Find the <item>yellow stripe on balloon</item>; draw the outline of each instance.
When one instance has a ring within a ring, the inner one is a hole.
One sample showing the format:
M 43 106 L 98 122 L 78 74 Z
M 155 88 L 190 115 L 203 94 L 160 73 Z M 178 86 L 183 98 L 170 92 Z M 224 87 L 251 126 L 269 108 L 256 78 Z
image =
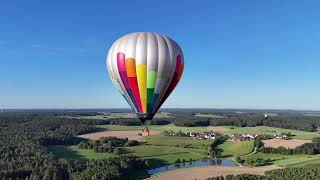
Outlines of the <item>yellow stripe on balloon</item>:
M 147 92 L 146 94 L 147 88 L 147 65 L 143 64 L 138 64 L 137 67 L 137 78 L 138 82 L 139 90 L 141 101 L 143 112 L 146 113 L 147 111 Z

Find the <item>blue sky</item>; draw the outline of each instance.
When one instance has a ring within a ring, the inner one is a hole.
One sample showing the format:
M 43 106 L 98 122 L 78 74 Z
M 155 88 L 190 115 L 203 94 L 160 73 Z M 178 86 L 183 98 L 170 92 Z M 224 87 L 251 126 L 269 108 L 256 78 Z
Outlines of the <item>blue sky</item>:
M 129 107 L 113 86 L 106 71 L 105 60 L 108 49 L 116 39 L 127 33 L 139 31 L 159 32 L 175 39 L 183 48 L 185 59 L 185 69 L 184 74 L 177 88 L 164 105 L 164 107 L 217 108 L 261 108 L 284 109 L 309 109 L 320 110 L 320 22 L 320 2 L 313 0 L 268 0 L 258 1 L 254 0 L 206 1 L 174 1 L 170 0 L 152 1 L 145 0 L 131 1 L 39 1 L 19 1 L 1 0 L 0 6 L 0 103 L 6 108 L 106 108 Z

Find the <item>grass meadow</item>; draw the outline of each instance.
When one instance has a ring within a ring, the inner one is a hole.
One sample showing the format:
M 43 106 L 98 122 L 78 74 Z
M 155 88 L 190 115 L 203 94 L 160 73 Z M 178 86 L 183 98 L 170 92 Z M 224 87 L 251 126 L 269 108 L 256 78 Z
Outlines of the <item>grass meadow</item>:
M 208 152 L 207 147 L 211 144 L 212 140 L 199 140 L 195 138 L 187 137 L 170 137 L 159 134 L 146 137 L 146 142 L 139 146 L 129 147 L 126 148 L 128 152 L 136 155 L 142 158 L 147 159 L 151 166 L 154 167 L 175 163 L 178 159 L 187 161 L 194 160 L 200 160 L 208 158 Z M 315 132 L 308 132 L 270 127 L 263 126 L 253 127 L 243 127 L 223 126 L 221 133 L 226 135 L 230 135 L 236 133 L 279 134 L 282 132 L 289 132 L 299 139 L 311 139 L 320 135 Z M 284 167 L 294 167 L 311 163 L 320 163 L 320 155 L 292 155 L 270 154 L 259 153 L 248 156 L 260 157 L 264 159 L 271 159 L 273 165 Z M 59 157 L 77 159 L 81 161 L 85 161 L 89 159 L 100 159 L 110 157 L 114 155 L 110 153 L 96 153 L 92 150 L 80 149 L 76 146 L 48 146 L 48 150 Z M 218 146 L 222 151 L 222 157 L 233 159 L 238 156 L 242 156 L 252 153 L 254 149 L 253 142 L 249 141 L 233 142 L 228 141 Z M 217 127 L 179 127 L 172 124 L 167 125 L 154 125 L 150 126 L 151 130 L 163 131 L 167 130 L 189 132 L 202 132 L 217 129 Z M 120 131 L 133 130 L 141 130 L 142 126 L 131 126 L 109 125 L 101 125 L 100 128 L 106 130 Z
M 218 146 L 220 147 L 218 148 L 222 149 L 222 156 L 225 157 L 231 157 L 242 156 L 248 154 L 249 154 L 254 151 L 254 146 L 252 141 L 247 141 L 231 142 L 229 141 L 224 143 Z
M 259 152 L 251 156 L 258 158 L 266 159 L 268 159 L 272 160 L 272 164 L 275 165 L 282 167 L 286 167 L 297 166 L 300 164 L 305 164 L 309 162 L 307 161 L 316 161 L 320 162 L 320 155 L 309 155 L 301 154 L 285 155 L 279 154 L 263 153 Z
M 85 161 L 89 159 L 101 159 L 110 157 L 115 155 L 108 153 L 97 153 L 92 150 L 88 149 L 81 149 L 76 146 L 72 146 L 56 145 L 49 145 L 51 146 L 47 146 L 48 150 L 55 155 L 61 158 L 74 159 L 80 160 L 81 161 Z

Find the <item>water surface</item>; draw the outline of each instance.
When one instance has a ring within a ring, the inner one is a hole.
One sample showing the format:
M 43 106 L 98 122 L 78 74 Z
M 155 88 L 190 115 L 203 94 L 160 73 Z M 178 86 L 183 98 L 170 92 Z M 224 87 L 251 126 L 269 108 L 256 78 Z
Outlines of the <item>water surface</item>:
M 234 162 L 230 160 L 200 160 L 198 161 L 194 161 L 182 163 L 165 166 L 148 170 L 149 175 L 157 174 L 158 173 L 162 173 L 168 171 L 172 171 L 178 169 L 195 167 L 204 166 L 210 166 L 215 165 L 233 167 L 238 165 Z

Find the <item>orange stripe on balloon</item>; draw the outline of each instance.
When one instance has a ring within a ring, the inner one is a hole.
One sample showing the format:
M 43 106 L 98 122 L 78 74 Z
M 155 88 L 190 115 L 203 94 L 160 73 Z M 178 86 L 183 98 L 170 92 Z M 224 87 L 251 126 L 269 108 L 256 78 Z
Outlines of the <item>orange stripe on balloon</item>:
M 136 77 L 136 64 L 135 59 L 131 58 L 127 58 L 126 61 L 126 66 L 127 76 L 130 77 Z

